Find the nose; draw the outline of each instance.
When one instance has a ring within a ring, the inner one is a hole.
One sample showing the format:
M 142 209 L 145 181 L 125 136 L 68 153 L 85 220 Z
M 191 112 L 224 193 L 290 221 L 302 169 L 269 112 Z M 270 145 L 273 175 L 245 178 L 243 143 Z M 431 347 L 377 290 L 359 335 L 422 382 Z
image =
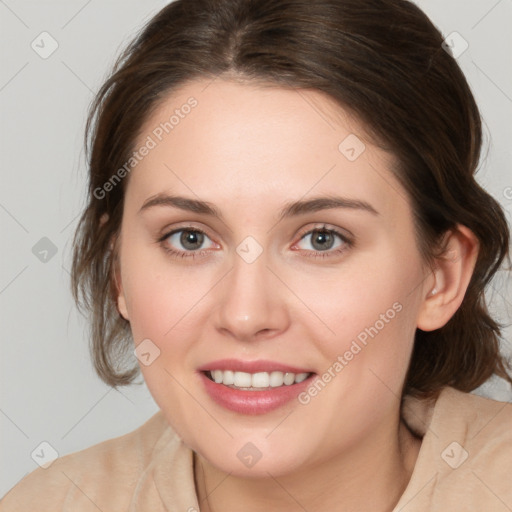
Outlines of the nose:
M 228 335 L 240 341 L 251 341 L 272 338 L 286 331 L 290 322 L 289 312 L 286 302 L 286 289 L 273 272 L 267 266 L 267 261 L 264 253 L 255 261 L 249 264 L 236 254 L 233 267 L 223 280 L 215 315 L 216 328 L 224 335 Z

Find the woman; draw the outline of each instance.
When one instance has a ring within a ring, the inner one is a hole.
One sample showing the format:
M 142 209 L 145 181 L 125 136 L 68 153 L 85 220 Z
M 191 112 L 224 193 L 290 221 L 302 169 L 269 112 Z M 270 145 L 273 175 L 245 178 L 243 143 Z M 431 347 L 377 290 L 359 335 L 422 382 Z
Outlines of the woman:
M 178 0 L 162 10 L 132 43 L 97 96 L 88 123 L 90 166 L 89 200 L 74 241 L 73 284 L 77 302 L 92 312 L 92 339 L 98 375 L 113 387 L 131 383 L 140 370 L 161 411 L 134 432 L 64 457 L 24 478 L 3 500 L 1 510 L 181 510 L 186 511 L 325 510 L 432 511 L 510 509 L 511 405 L 468 393 L 495 374 L 511 382 L 510 367 L 499 353 L 500 328 L 487 312 L 483 290 L 507 256 L 509 231 L 502 209 L 474 180 L 481 144 L 480 114 L 464 77 L 435 27 L 417 7 L 404 0 Z

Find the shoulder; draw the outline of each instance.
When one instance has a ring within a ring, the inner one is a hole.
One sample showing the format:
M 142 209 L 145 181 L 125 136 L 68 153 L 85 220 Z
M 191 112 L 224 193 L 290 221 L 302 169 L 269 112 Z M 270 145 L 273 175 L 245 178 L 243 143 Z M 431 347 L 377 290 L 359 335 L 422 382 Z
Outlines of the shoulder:
M 479 464 L 482 469 L 488 464 L 492 464 L 494 470 L 500 470 L 499 461 L 504 462 L 501 468 L 505 470 L 505 463 L 510 464 L 512 453 L 512 403 L 495 400 L 471 393 L 466 393 L 450 387 L 445 387 L 439 395 L 434 405 L 429 408 L 430 412 L 427 416 L 426 433 L 437 449 L 443 450 L 449 446 L 459 445 L 463 456 L 476 465 Z M 452 451 L 448 448 L 448 456 Z
M 33 510 L 46 511 L 65 510 L 69 509 L 79 511 L 98 510 L 97 504 L 101 503 L 101 509 L 114 511 L 127 509 L 131 494 L 130 490 L 134 487 L 153 457 L 153 453 L 163 437 L 175 435 L 168 425 L 162 413 L 158 412 L 139 428 L 125 435 L 111 439 L 77 452 L 59 458 L 46 469 L 38 468 L 24 478 L 6 494 L 0 503 L 1 512 Z
M 409 491 L 419 493 L 415 500 L 418 505 L 424 501 L 428 511 L 455 510 L 480 510 L 507 511 L 512 504 L 512 488 L 510 484 L 510 472 L 512 465 L 512 403 L 499 401 L 447 387 L 445 387 L 434 401 L 411 399 L 407 402 L 409 416 L 415 416 L 417 422 L 424 431 L 422 444 L 410 484 Z
M 462 435 L 468 440 L 483 443 L 490 439 L 508 441 L 512 433 L 512 403 L 494 400 L 472 393 L 463 392 L 448 386 L 440 391 L 436 396 L 426 399 L 409 396 L 404 397 L 402 413 L 407 424 L 417 435 L 424 436 L 429 432 L 435 435 L 436 431 L 451 435 Z
M 433 418 L 433 422 L 438 428 L 454 434 L 463 434 L 469 445 L 482 446 L 487 445 L 491 442 L 495 444 L 504 444 L 512 450 L 512 403 L 495 400 L 471 393 L 466 393 L 447 386 L 438 398 L 437 413 Z

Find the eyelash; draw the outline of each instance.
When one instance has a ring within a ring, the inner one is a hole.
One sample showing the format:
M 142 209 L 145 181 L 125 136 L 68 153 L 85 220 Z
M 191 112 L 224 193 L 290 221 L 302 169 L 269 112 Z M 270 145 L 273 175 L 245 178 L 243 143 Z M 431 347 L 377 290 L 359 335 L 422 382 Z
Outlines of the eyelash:
M 334 228 L 328 226 L 324 224 L 324 225 L 315 226 L 301 234 L 299 240 L 300 241 L 307 236 L 317 231 L 324 232 L 337 236 L 343 243 L 342 247 L 325 251 L 315 251 L 305 250 L 305 256 L 307 257 L 324 259 L 339 256 L 347 250 L 354 246 L 354 241 L 346 235 Z
M 306 251 L 306 257 L 321 258 L 335 257 L 346 251 L 346 250 L 354 246 L 354 242 L 345 235 L 336 229 L 324 225 L 316 226 L 300 235 L 299 241 L 316 231 L 325 232 L 335 235 L 340 238 L 343 243 L 342 247 L 334 250 L 322 251 Z M 156 240 L 168 254 L 174 258 L 191 258 L 193 259 L 207 255 L 208 250 L 184 251 L 178 251 L 169 247 L 165 242 L 172 235 L 183 231 L 187 231 L 200 233 L 210 238 L 204 231 L 192 226 L 184 226 L 166 233 Z

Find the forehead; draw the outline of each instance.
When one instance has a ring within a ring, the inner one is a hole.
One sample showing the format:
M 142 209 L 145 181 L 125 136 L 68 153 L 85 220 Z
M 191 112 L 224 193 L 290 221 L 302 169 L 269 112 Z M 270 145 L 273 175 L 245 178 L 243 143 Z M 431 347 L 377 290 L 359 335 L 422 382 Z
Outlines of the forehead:
M 296 200 L 306 196 L 328 193 L 369 200 L 380 210 L 396 210 L 398 197 L 404 209 L 409 207 L 405 192 L 391 172 L 394 161 L 392 156 L 370 143 L 361 124 L 325 94 L 312 90 L 296 90 L 263 84 L 245 83 L 217 79 L 212 81 L 194 81 L 171 93 L 151 115 L 140 130 L 135 149 L 145 146 L 150 148 L 131 173 L 127 199 L 140 204 L 151 195 L 166 192 L 185 192 L 219 205 L 237 198 L 248 207 L 262 207 L 261 199 L 265 197 L 265 204 L 279 206 L 286 200 Z

